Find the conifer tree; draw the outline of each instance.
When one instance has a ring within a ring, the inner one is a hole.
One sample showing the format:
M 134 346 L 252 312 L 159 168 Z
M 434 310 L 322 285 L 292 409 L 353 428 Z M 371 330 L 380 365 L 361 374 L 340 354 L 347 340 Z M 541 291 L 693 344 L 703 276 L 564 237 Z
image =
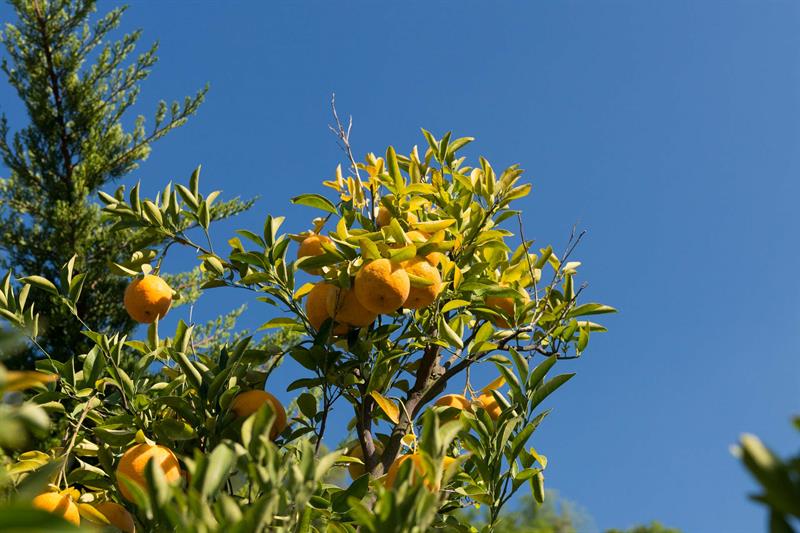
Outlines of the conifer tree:
M 0 154 L 8 175 L 0 180 L 0 267 L 20 273 L 36 273 L 57 280 L 60 267 L 76 255 L 78 259 L 75 269 L 94 281 L 82 294 L 77 314 L 95 331 L 110 330 L 128 332 L 135 326 L 119 304 L 127 280 L 109 272 L 109 265 L 131 259 L 120 254 L 133 242 L 147 241 L 148 235 L 137 229 L 118 230 L 103 221 L 96 197 L 98 191 L 132 172 L 149 155 L 152 143 L 185 123 L 202 103 L 206 88 L 178 103 L 159 102 L 152 122 L 139 115 L 130 129 L 123 125 L 139 95 L 140 83 L 146 79 L 156 62 L 157 43 L 138 55 L 133 54 L 142 32 L 136 30 L 113 41 L 109 35 L 119 26 L 125 8 L 118 8 L 95 18 L 96 0 L 10 0 L 18 21 L 6 24 L 0 39 L 7 49 L 1 67 L 23 103 L 30 121 L 27 125 L 9 125 L 5 115 L 0 120 Z M 45 319 L 44 349 L 55 359 L 65 360 L 86 345 L 78 324 L 56 300 L 57 296 L 38 295 L 35 303 Z M 234 201 L 218 205 L 212 215 L 215 219 L 244 210 L 251 204 Z M 30 366 L 34 355 L 29 352 L 6 364 L 11 367 Z

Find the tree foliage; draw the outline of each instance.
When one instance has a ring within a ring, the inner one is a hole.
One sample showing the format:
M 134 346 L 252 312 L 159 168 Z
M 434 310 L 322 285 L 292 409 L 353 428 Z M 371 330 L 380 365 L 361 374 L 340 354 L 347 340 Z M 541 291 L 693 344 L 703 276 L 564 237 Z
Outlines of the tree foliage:
M 761 492 L 750 497 L 755 501 L 764 504 L 769 510 L 769 530 L 773 533 L 789 533 L 796 531 L 795 526 L 800 518 L 800 454 L 783 460 L 754 435 L 746 434 L 741 437 L 739 444 L 733 448 L 734 453 L 740 460 L 761 487 Z M 796 429 L 800 431 L 800 417 L 794 417 L 793 424 Z
M 610 306 L 577 301 L 584 287 L 575 287 L 579 262 L 569 260 L 580 237 L 573 236 L 561 255 L 546 246 L 533 253 L 530 241 L 520 240 L 502 223 L 523 222 L 511 204 L 531 191 L 515 165 L 497 173 L 483 157 L 474 168 L 457 152 L 472 139 L 436 138 L 424 131 L 427 147 L 401 157 L 389 146 L 383 159 L 370 154 L 346 179 L 340 169 L 327 185 L 337 191 L 335 201 L 317 193 L 297 196 L 292 201 L 324 212 L 312 222 L 314 236 L 331 227 L 318 254 L 289 259 L 292 240 L 303 241 L 312 234 L 281 234 L 282 217 L 267 216 L 262 231 L 239 230 L 225 255 L 199 243 L 193 234 L 210 234 L 217 192 L 202 193 L 198 168 L 185 185 L 169 185 L 153 199 L 140 198 L 139 187 L 100 194 L 113 231 L 138 231 L 144 238 L 124 252 L 133 259 L 113 267 L 121 276 L 156 274 L 173 246 L 185 246 L 196 251 L 205 290 L 247 290 L 282 313 L 259 328 L 295 332 L 282 348 L 260 346 L 249 336 L 227 338 L 227 342 L 200 344 L 195 325 L 182 321 L 168 338 L 155 321 L 142 341 L 83 327 L 92 347 L 64 363 L 48 358 L 36 363 L 43 376 L 60 376 L 29 400 L 66 418 L 69 428 L 60 447 L 29 452 L 11 466 L 11 499 L 30 473 L 57 462 L 61 466 L 48 479 L 60 490 L 74 490 L 79 503 L 118 498 L 120 482 L 136 495 L 128 508 L 148 530 L 301 530 L 426 531 L 433 528 L 470 531 L 476 528 L 459 520 L 457 510 L 479 503 L 488 510 L 487 531 L 497 528 L 504 505 L 526 484 L 537 501 L 543 501 L 546 457 L 527 443 L 550 410 L 540 408 L 543 401 L 572 377 L 573 373 L 550 374 L 560 359 L 578 358 L 586 349 L 591 334 L 605 329 L 585 317 L 615 311 Z M 385 312 L 366 325 L 337 330 L 336 314 L 315 327 L 301 302 L 318 282 L 303 282 L 305 269 L 342 291 L 359 283 L 358 270 L 382 257 L 397 265 L 435 253 L 443 287 L 429 306 Z M 28 295 L 44 291 L 78 317 L 87 279 L 71 259 L 58 271 L 57 283 L 39 275 L 3 280 L 0 313 L 35 343 L 41 333 Z M 289 424 L 273 443 L 269 429 L 278 416 L 268 403 L 246 418 L 235 415 L 231 403 L 244 391 L 281 388 L 269 377 L 287 354 L 307 374 L 284 388 L 299 392 Z M 151 461 L 145 486 L 131 485 L 114 474 L 120 455 L 137 442 L 158 442 L 174 450 L 187 473 L 185 482 L 175 487 Z M 337 401 L 350 404 L 355 441 L 343 449 L 322 453 L 328 417 Z M 458 376 L 466 377 L 465 392 L 472 399 L 467 408 L 429 406 Z M 344 487 L 324 482 L 333 471 L 360 462 L 367 473 Z M 483 387 L 472 385 L 467 371 L 476 365 L 491 365 L 499 377 Z M 383 226 L 377 223 L 379 205 L 392 215 Z M 128 372 L 121 366 L 126 354 L 137 363 Z M 414 231 L 424 236 L 422 241 L 409 237 Z M 510 305 L 490 304 L 504 297 Z
M 160 105 L 149 128 L 141 116 L 129 132 L 121 124 L 155 61 L 155 47 L 130 60 L 139 32 L 107 42 L 123 11 L 119 8 L 89 24 L 94 1 L 14 0 L 20 23 L 6 26 L 3 37 L 9 57 L 2 67 L 25 104 L 32 123 L 13 134 L 3 120 L 0 153 L 11 174 L 0 184 L 0 225 L 6 274 L 0 282 L 0 317 L 38 353 L 35 372 L 0 369 L 0 486 L 5 507 L 0 515 L 0 529 L 57 530 L 52 515 L 32 512 L 29 501 L 42 490 L 58 491 L 77 504 L 83 520 L 104 522 L 94 504 L 111 501 L 123 505 L 143 530 L 152 531 L 478 531 L 459 511 L 479 504 L 488 513 L 483 532 L 499 528 L 503 509 L 523 487 L 541 504 L 548 457 L 528 443 L 550 411 L 543 403 L 575 374 L 556 370 L 584 354 L 592 337 L 606 328 L 588 318 L 615 310 L 601 303 L 583 302 L 577 262 L 571 257 L 583 234 L 572 234 L 562 252 L 537 246 L 523 236 L 523 216 L 514 203 L 531 192 L 516 164 L 497 171 L 483 156 L 470 164 L 460 151 L 474 139 L 423 133 L 423 143 L 400 155 L 392 146 L 357 163 L 338 117 L 336 130 L 349 161 L 323 184 L 334 191 L 332 199 L 317 191 L 296 196 L 291 202 L 316 210 L 307 233 L 282 234 L 283 217 L 268 215 L 261 228 L 237 230 L 224 251 L 213 249 L 214 222 L 250 205 L 201 189 L 199 166 L 186 181 L 149 193 L 140 184 L 103 191 L 148 156 L 150 144 L 184 122 L 197 109 L 205 91 L 181 104 Z M 238 331 L 234 324 L 242 309 L 204 325 L 181 319 L 169 333 L 155 319 L 143 339 L 134 339 L 122 303 L 124 285 L 153 275 L 166 277 L 186 302 L 208 291 L 248 291 L 276 315 L 254 332 Z M 338 404 L 351 411 L 351 441 L 336 450 L 325 440 L 331 412 Z M 157 444 L 161 453 L 175 453 L 174 470 L 150 460 L 132 473 L 121 458 Z M 178 246 L 196 254 L 196 269 L 170 278 L 161 272 Z M 296 393 L 287 411 L 268 400 L 253 406 L 241 398 L 264 397 L 264 391 Z M 289 384 L 277 382 L 272 374 L 288 355 L 303 375 Z M 472 383 L 470 370 L 488 367 L 497 378 L 490 383 Z M 461 403 L 442 405 L 434 401 L 457 387 L 463 391 Z M 321 286 L 331 295 L 323 306 L 309 307 L 312 291 Z M 341 471 L 358 465 L 352 480 L 343 481 Z M 354 294 L 351 311 L 346 318 L 342 302 Z M 409 305 L 412 290 L 423 296 Z
M 152 143 L 185 123 L 203 101 L 205 89 L 179 103 L 159 103 L 150 122 L 138 115 L 130 128 L 125 125 L 143 83 L 156 63 L 156 44 L 135 56 L 141 32 L 137 30 L 113 41 L 110 34 L 119 27 L 124 8 L 117 8 L 92 21 L 96 0 L 12 0 L 19 21 L 7 24 L 1 36 L 6 52 L 1 68 L 23 103 L 30 122 L 13 132 L 5 116 L 0 119 L 0 157 L 10 174 L 0 181 L 0 262 L 5 269 L 40 274 L 59 283 L 57 270 L 75 254 L 79 271 L 91 280 L 91 288 L 76 305 L 82 320 L 94 330 L 129 332 L 135 325 L 117 303 L 125 281 L 109 273 L 108 264 L 127 260 L 123 252 L 142 237 L 141 230 L 113 231 L 102 219 L 101 209 L 94 199 L 98 190 L 135 170 L 150 152 Z M 63 361 L 87 345 L 80 326 L 50 293 L 35 293 L 30 296 L 42 314 L 49 334 L 40 340 L 52 357 Z M 249 205 L 234 201 L 214 214 L 218 217 L 240 211 Z M 31 366 L 32 352 L 24 352 L 11 366 Z

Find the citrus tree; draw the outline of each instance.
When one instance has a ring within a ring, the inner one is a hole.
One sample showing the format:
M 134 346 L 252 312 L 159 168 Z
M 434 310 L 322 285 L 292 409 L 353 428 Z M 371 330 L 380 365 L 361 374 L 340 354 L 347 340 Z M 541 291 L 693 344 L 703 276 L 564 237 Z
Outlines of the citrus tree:
M 425 146 L 402 156 L 389 147 L 381 158 L 371 154 L 356 163 L 344 127 L 337 130 L 350 163 L 323 184 L 335 194 L 303 193 L 291 201 L 318 211 L 309 231 L 298 234 L 281 233 L 283 217 L 267 216 L 262 229 L 237 231 L 224 254 L 192 234 L 213 235 L 211 212 L 220 192 L 201 193 L 198 168 L 186 184 L 168 185 L 151 199 L 140 198 L 140 186 L 100 194 L 112 231 L 135 228 L 142 237 L 127 253 L 131 260 L 112 266 L 131 280 L 120 302 L 134 320 L 149 324 L 144 340 L 83 326 L 92 348 L 62 363 L 43 353 L 34 374 L 0 373 L 0 387 L 31 388 L 17 408 L 37 408 L 69 422 L 60 447 L 29 451 L 20 441 L 6 447 L 5 497 L 10 507 L 0 515 L 0 526 L 26 521 L 28 496 L 36 494 L 33 505 L 76 524 L 97 523 L 127 531 L 379 531 L 476 530 L 459 519 L 461 509 L 476 505 L 488 510 L 487 532 L 498 528 L 501 508 L 524 486 L 541 502 L 547 458 L 528 441 L 550 411 L 540 404 L 574 374 L 552 374 L 560 360 L 581 357 L 594 333 L 605 329 L 585 317 L 615 311 L 607 305 L 578 301 L 585 286 L 576 281 L 580 264 L 570 258 L 581 237 L 574 234 L 560 254 L 549 246 L 536 249 L 523 236 L 522 214 L 512 204 L 531 192 L 516 165 L 497 172 L 484 157 L 472 166 L 458 153 L 472 138 L 435 137 L 424 130 Z M 168 335 L 158 324 L 171 308 L 173 290 L 161 279 L 171 250 L 182 245 L 195 251 L 204 277 L 203 290 L 245 290 L 278 313 L 261 328 L 294 332 L 283 345 L 262 346 L 249 336 L 212 348 L 196 342 L 194 325 L 181 320 Z M 79 303 L 88 281 L 72 260 L 63 267 L 57 279 L 6 276 L 0 288 L 0 315 L 37 345 L 38 316 L 28 297 L 33 290 L 49 293 L 80 322 Z M 341 447 L 325 438 L 335 405 L 351 412 L 350 441 Z M 288 385 L 269 378 L 288 355 L 303 375 Z M 472 383 L 469 372 L 477 365 L 493 369 L 491 383 Z M 273 394 L 281 389 L 297 393 L 292 405 L 282 406 Z M 126 371 L 119 362 L 132 355 L 136 366 Z

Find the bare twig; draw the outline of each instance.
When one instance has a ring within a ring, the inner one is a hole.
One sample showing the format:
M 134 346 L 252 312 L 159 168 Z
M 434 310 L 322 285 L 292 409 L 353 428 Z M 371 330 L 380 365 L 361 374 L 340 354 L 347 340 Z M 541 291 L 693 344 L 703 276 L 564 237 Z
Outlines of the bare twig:
M 350 137 L 353 121 L 350 115 L 347 128 L 345 129 L 339 118 L 335 103 L 335 92 L 331 97 L 331 108 L 336 127 L 329 125 L 329 129 L 336 135 L 338 139 L 337 144 L 345 153 L 358 180 L 361 184 L 361 178 L 358 166 L 353 153 L 350 141 Z M 374 224 L 375 220 L 375 200 L 376 193 L 374 185 L 371 179 L 369 184 L 370 190 L 370 219 Z

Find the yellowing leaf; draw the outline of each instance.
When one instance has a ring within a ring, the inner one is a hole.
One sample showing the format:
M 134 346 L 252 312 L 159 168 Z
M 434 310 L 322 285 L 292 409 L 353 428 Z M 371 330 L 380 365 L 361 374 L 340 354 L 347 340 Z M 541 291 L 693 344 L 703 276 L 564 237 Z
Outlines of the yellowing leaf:
M 89 504 L 85 503 L 77 503 L 79 511 L 81 517 L 91 522 L 99 524 L 110 525 L 111 523 L 108 518 L 93 506 Z
M 412 224 L 413 229 L 419 230 L 427 233 L 432 234 L 449 227 L 457 221 L 454 219 L 442 219 L 444 220 L 429 221 L 425 221 L 419 222 Z
M 36 371 L 8 371 L 6 374 L 6 382 L 4 390 L 9 391 L 20 391 L 53 382 L 58 379 L 58 375 L 45 373 Z
M 481 392 L 486 393 L 491 392 L 489 391 L 495 390 L 501 387 L 505 384 L 505 378 L 502 376 L 500 376 L 494 380 L 485 387 L 481 389 Z
M 295 291 L 293 298 L 297 301 L 307 294 L 316 286 L 312 283 L 306 283 Z
M 399 409 L 393 401 L 386 398 L 376 391 L 369 392 L 370 394 L 389 419 L 396 424 L 399 423 Z
M 416 441 L 416 437 L 417 436 L 412 433 L 408 433 L 402 437 L 401 442 L 404 445 L 410 448 L 415 448 Z

